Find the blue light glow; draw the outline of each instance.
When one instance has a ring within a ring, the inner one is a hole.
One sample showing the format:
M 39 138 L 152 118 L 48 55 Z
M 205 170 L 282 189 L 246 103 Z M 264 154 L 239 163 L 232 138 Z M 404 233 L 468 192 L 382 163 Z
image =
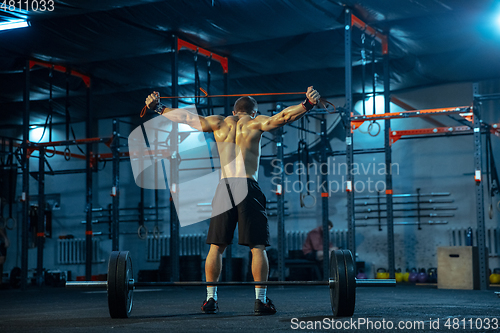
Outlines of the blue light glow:
M 365 103 L 365 107 L 366 115 L 379 114 L 384 113 L 385 111 L 385 101 L 384 96 L 376 96 L 375 101 L 375 107 L 376 109 L 374 113 L 373 106 L 373 97 L 369 97 L 366 101 Z M 361 114 L 363 113 L 362 102 L 363 101 L 359 101 L 354 105 L 354 110 Z
M 33 126 L 35 127 L 30 126 L 29 137 L 29 141 L 34 142 L 48 142 L 49 132 L 47 129 L 44 133 L 44 129 L 43 127 L 39 127 Z

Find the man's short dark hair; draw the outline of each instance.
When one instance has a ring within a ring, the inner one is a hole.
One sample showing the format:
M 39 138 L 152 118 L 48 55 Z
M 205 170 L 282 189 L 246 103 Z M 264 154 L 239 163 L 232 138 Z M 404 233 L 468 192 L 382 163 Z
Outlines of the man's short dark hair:
M 332 221 L 329 220 L 328 222 L 328 226 L 331 228 L 333 228 L 333 224 Z
M 254 111 L 257 111 L 257 102 L 253 97 L 247 96 L 243 96 L 245 97 L 241 97 L 235 102 L 234 107 L 234 111 L 237 113 L 241 112 L 245 113 L 250 114 Z

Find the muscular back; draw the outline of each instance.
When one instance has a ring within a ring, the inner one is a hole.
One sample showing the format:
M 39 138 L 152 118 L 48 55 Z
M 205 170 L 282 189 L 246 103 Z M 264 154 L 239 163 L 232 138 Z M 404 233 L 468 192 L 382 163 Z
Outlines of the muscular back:
M 219 115 L 215 115 L 206 117 L 195 114 L 182 109 L 170 109 L 162 114 L 173 121 L 187 124 L 194 128 L 204 132 L 213 132 L 217 144 L 222 170 L 222 177 L 226 178 L 239 177 L 245 177 L 258 179 L 258 172 L 261 150 L 260 143 L 262 132 L 274 130 L 298 119 L 306 113 L 306 109 L 301 104 L 293 106 L 290 106 L 279 113 L 270 117 L 268 116 L 258 116 L 254 118 L 250 115 L 245 113 L 239 113 L 236 115 L 225 117 Z M 152 94 L 151 99 L 156 98 Z
M 242 116 L 230 116 L 223 119 L 218 128 L 214 130 L 214 136 L 217 143 L 222 169 L 222 177 L 228 178 L 235 177 L 244 177 L 253 178 L 257 181 L 260 161 L 261 148 L 260 143 L 263 131 L 261 130 L 257 119 L 253 119 L 248 115 Z

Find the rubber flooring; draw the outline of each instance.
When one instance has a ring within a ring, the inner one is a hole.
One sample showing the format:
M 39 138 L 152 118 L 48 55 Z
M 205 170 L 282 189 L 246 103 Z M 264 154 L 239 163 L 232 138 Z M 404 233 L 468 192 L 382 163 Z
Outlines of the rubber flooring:
M 27 291 L 13 290 L 0 290 L 0 332 L 151 332 L 156 331 L 171 332 L 329 332 L 351 331 L 356 332 L 390 332 L 397 331 L 420 332 L 488 332 L 500 331 L 500 300 L 493 290 L 481 291 L 441 290 L 427 286 L 399 285 L 395 288 L 356 288 L 356 309 L 353 317 L 332 319 L 328 286 L 268 287 L 268 297 L 272 299 L 278 310 L 277 315 L 257 317 L 253 315 L 254 292 L 252 287 L 218 287 L 220 313 L 212 315 L 201 314 L 200 309 L 206 290 L 202 287 L 189 287 L 146 289 L 135 289 L 132 316 L 127 319 L 110 319 L 105 290 L 71 290 L 49 287 L 30 287 Z

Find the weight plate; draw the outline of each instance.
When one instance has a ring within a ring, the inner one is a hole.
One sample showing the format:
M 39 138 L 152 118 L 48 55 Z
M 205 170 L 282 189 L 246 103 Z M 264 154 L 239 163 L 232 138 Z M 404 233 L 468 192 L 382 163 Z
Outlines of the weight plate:
M 112 251 L 109 259 L 108 266 L 107 285 L 108 307 L 111 318 L 119 318 L 119 307 L 117 301 L 116 282 L 117 264 L 118 258 L 120 251 Z
M 348 306 L 347 301 L 347 282 L 345 264 L 344 255 L 341 250 L 335 250 L 334 254 L 336 258 L 339 281 L 338 288 L 339 286 L 339 301 L 338 306 L 337 317 L 345 316 L 345 311 L 344 309 Z
M 340 316 L 352 316 L 354 312 L 355 307 L 356 289 L 356 280 L 355 276 L 356 270 L 354 260 L 352 254 L 349 250 L 342 250 L 344 257 L 345 266 L 346 272 L 346 282 L 347 280 L 346 288 L 346 292 L 347 296 L 346 301 L 346 307 L 339 310 Z
M 341 250 L 336 250 L 332 252 L 330 260 L 330 269 L 331 277 L 335 282 L 330 288 L 330 296 L 331 300 L 332 310 L 334 317 L 338 317 L 342 316 L 342 310 L 348 305 L 346 304 L 347 298 L 347 290 L 346 271 L 345 266 L 344 255 Z
M 119 318 L 128 318 L 132 310 L 133 300 L 133 288 L 129 288 L 129 282 L 133 277 L 132 262 L 128 251 L 121 251 L 119 254 L 117 263 L 116 286 L 117 303 L 119 307 Z
M 331 305 L 334 318 L 335 316 L 336 318 L 338 313 L 339 299 L 339 286 L 338 279 L 339 281 L 338 267 L 336 259 L 337 259 L 333 252 L 330 258 L 330 279 L 333 280 L 333 283 L 330 283 L 330 295 Z

